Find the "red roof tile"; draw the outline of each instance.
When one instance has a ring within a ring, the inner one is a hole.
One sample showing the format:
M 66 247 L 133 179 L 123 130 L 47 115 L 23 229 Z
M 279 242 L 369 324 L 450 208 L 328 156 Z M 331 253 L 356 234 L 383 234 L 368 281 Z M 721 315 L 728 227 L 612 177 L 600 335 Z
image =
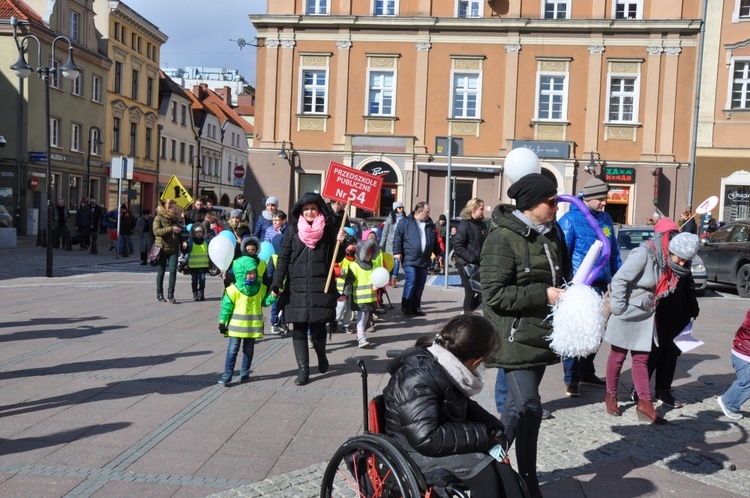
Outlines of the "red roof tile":
M 204 85 L 201 85 L 201 93 L 203 97 L 202 103 L 209 108 L 219 119 L 221 123 L 227 120 L 238 126 L 242 127 L 245 132 L 249 134 L 254 133 L 254 128 L 246 121 L 233 109 L 225 103 L 221 96 Z
M 22 0 L 0 0 L 0 19 L 9 19 L 13 16 L 22 21 L 30 21 L 40 25 L 44 24 L 41 16 Z

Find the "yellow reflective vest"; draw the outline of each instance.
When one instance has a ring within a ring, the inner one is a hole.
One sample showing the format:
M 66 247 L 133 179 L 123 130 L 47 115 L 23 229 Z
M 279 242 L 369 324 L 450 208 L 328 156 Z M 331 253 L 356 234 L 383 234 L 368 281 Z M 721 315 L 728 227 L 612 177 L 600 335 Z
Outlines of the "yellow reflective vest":
M 339 266 L 341 270 L 341 276 L 336 277 L 336 286 L 339 293 L 343 294 L 345 286 L 346 273 L 353 262 L 353 260 L 350 260 L 345 257 L 340 263 L 339 261 Z
M 189 256 L 188 263 L 189 268 L 194 269 L 200 269 L 209 267 L 208 245 L 205 241 L 199 244 L 195 243 L 192 244 L 192 248 Z
M 264 323 L 262 309 L 262 303 L 267 291 L 265 286 L 261 284 L 258 292 L 252 296 L 248 296 L 239 291 L 233 283 L 226 289 L 226 293 L 233 303 L 234 307 L 231 316 L 227 325 L 227 334 L 229 337 L 242 338 L 263 338 Z
M 354 279 L 352 297 L 354 303 L 360 305 L 370 304 L 376 302 L 377 297 L 376 292 L 372 287 L 371 278 L 372 271 L 377 267 L 375 266 L 370 270 L 364 270 L 357 264 L 350 264 L 347 270 L 354 274 Z

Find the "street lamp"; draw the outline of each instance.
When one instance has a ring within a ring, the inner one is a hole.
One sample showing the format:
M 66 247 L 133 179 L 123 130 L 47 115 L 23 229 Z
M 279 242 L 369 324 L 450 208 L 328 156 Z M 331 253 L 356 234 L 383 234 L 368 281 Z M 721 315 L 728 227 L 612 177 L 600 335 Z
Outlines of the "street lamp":
M 28 40 L 34 39 L 37 44 L 37 60 L 38 66 L 35 70 L 44 82 L 45 96 L 46 141 L 47 211 L 47 243 L 46 276 L 53 277 L 53 250 L 51 241 L 53 212 L 52 193 L 51 148 L 50 96 L 49 87 L 50 72 L 60 71 L 65 78 L 74 79 L 80 75 L 81 71 L 75 64 L 73 58 L 73 47 L 71 41 L 66 36 L 56 36 L 51 43 L 51 51 L 50 66 L 42 66 L 41 44 L 40 39 L 33 35 L 26 35 L 19 41 L 14 32 L 14 37 L 19 48 L 18 61 L 9 68 L 20 78 L 27 78 L 34 69 L 27 63 L 24 53 Z M 55 58 L 55 44 L 62 39 L 68 44 L 68 61 L 58 69 Z
M 90 177 L 91 163 L 90 159 L 92 154 L 99 155 L 99 147 L 104 143 L 100 140 L 101 130 L 95 126 L 91 126 L 89 130 L 88 148 L 87 169 L 86 183 L 89 197 L 92 197 L 92 189 Z
M 291 195 L 292 203 L 297 198 L 296 194 L 295 171 L 295 156 L 297 156 L 297 151 L 295 150 L 292 142 L 289 143 L 288 149 L 284 140 L 281 149 L 278 154 L 278 157 L 289 162 L 290 169 L 289 186 L 289 191 Z
M 196 199 L 200 197 L 199 188 L 199 181 L 200 175 L 202 168 L 199 155 L 191 157 L 191 163 L 196 171 L 195 175 L 194 190 L 194 196 Z

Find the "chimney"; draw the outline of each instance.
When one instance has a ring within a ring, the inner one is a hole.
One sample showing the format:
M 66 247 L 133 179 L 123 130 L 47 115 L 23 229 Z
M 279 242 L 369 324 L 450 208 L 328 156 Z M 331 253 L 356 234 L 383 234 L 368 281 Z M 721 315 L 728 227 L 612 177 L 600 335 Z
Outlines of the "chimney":
M 230 87 L 226 86 L 224 86 L 221 90 L 221 94 L 223 98 L 224 103 L 231 107 L 232 107 L 232 93 Z

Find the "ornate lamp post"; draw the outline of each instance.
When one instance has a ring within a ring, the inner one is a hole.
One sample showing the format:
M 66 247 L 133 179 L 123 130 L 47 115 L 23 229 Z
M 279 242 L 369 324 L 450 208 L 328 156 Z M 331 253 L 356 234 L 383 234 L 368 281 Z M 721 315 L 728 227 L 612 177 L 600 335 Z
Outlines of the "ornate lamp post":
M 46 276 L 53 277 L 53 250 L 51 241 L 53 212 L 52 193 L 50 106 L 49 102 L 50 96 L 49 87 L 50 73 L 60 71 L 65 78 L 74 79 L 80 75 L 81 71 L 73 61 L 73 47 L 71 41 L 66 36 L 58 36 L 51 42 L 51 51 L 50 66 L 42 66 L 41 44 L 40 39 L 33 35 L 27 35 L 19 40 L 13 33 L 19 48 L 18 61 L 10 67 L 19 78 L 28 78 L 32 71 L 36 71 L 44 83 L 45 97 L 46 141 L 46 170 L 47 182 L 46 186 L 47 200 L 47 243 Z M 58 68 L 55 59 L 55 44 L 62 39 L 68 44 L 69 56 L 67 62 Z M 37 60 L 38 66 L 35 70 L 26 61 L 25 52 L 28 41 L 34 39 L 37 44 Z

